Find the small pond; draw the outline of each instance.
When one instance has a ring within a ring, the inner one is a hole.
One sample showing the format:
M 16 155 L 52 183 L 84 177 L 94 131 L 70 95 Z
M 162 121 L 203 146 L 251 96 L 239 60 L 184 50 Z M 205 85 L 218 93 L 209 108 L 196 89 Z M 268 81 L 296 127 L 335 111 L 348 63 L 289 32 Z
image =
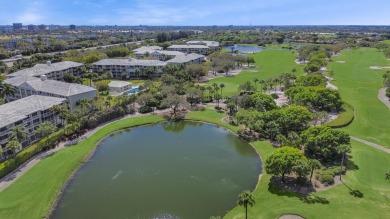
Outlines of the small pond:
M 227 46 L 223 48 L 226 50 L 230 51 L 234 50 L 232 51 L 237 51 L 241 53 L 246 53 L 259 52 L 266 49 L 267 48 L 264 48 L 256 46 L 241 46 L 236 45 L 232 46 Z
M 223 128 L 208 124 L 189 122 L 165 122 L 154 125 L 138 127 L 115 133 L 103 139 L 89 161 L 79 169 L 66 187 L 50 218 L 147 218 L 210 218 L 210 216 L 222 216 L 236 205 L 237 195 L 245 189 L 253 190 L 261 172 L 261 160 L 252 147 Z

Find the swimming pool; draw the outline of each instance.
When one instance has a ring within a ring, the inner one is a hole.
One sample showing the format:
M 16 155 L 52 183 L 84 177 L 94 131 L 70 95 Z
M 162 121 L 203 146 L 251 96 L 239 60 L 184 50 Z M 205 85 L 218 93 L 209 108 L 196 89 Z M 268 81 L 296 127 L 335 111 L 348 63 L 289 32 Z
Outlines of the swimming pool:
M 139 88 L 137 87 L 135 87 L 127 91 L 128 94 L 134 94 L 139 92 Z

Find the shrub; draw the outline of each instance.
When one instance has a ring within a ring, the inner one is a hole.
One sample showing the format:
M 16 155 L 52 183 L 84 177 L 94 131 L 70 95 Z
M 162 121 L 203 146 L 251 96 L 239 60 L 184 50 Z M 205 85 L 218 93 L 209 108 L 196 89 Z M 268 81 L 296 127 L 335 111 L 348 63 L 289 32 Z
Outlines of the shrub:
M 334 182 L 334 176 L 329 174 L 322 174 L 324 175 L 320 175 L 318 180 L 322 182 L 320 183 L 322 183 L 327 186 L 330 185 L 332 185 Z
M 279 97 L 279 95 L 275 93 L 272 93 L 271 95 L 274 99 L 278 99 Z
M 151 107 L 147 106 L 143 106 L 139 108 L 138 111 L 138 112 L 143 114 L 152 112 L 153 111 Z
M 386 90 L 386 96 L 390 98 L 390 89 L 388 87 Z

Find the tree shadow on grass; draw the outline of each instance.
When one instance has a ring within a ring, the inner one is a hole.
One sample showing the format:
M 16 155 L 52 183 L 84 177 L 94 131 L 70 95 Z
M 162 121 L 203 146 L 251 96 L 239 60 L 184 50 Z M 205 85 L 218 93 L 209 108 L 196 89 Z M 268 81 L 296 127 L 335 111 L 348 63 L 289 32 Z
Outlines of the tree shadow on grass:
M 285 182 L 281 182 L 281 178 L 273 176 L 270 181 L 268 185 L 268 191 L 279 196 L 286 196 L 290 198 L 298 198 L 303 202 L 307 204 L 313 204 L 317 203 L 322 204 L 329 204 L 329 200 L 327 200 L 327 199 L 314 194 L 315 190 L 312 186 L 308 186 L 302 187 L 299 189 L 292 184 L 290 183 L 294 182 L 294 178 L 290 177 L 286 177 Z
M 352 160 L 352 156 L 349 155 L 348 157 L 348 161 L 347 165 L 348 163 L 347 169 L 352 171 L 357 170 L 359 170 L 359 166 Z
M 353 189 L 349 187 L 346 183 L 342 181 L 343 185 L 345 185 L 349 190 L 349 194 L 355 197 L 359 198 L 363 198 L 364 196 L 364 195 L 361 191 L 357 189 Z

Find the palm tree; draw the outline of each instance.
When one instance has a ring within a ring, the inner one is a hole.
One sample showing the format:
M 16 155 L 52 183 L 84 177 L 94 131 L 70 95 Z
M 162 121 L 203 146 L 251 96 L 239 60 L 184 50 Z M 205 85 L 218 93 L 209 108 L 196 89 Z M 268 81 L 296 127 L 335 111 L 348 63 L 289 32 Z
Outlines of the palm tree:
M 54 114 L 58 115 L 61 121 L 61 125 L 63 126 L 64 125 L 64 121 L 66 116 L 68 112 L 68 106 L 66 105 L 54 105 L 51 109 Z
M 256 90 L 257 92 L 257 82 L 259 82 L 259 79 L 255 78 L 254 77 L 253 81 L 255 85 Z
M 297 71 L 296 68 L 294 68 L 293 67 L 292 72 L 295 77 L 295 72 Z
M 260 80 L 258 81 L 261 86 L 261 90 L 263 91 L 263 87 L 265 83 L 265 81 L 264 80 Z
M 341 175 L 342 177 L 342 166 L 344 165 L 344 161 L 346 153 L 348 153 L 350 150 L 350 145 L 340 145 L 337 149 L 337 150 L 342 156 L 340 167 L 340 180 L 342 180 Z
M 11 128 L 11 133 L 10 138 L 19 142 L 23 142 L 27 137 L 27 132 L 25 128 L 26 127 L 20 126 L 22 125 L 18 125 Z
M 223 83 L 221 85 L 220 83 L 221 95 L 221 99 L 223 97 L 222 93 L 223 89 L 225 86 Z
M 248 205 L 251 206 L 253 206 L 255 204 L 255 200 L 253 195 L 252 194 L 249 190 L 244 190 L 238 197 L 238 199 L 237 204 L 245 207 L 245 218 L 247 219 L 247 213 Z
M 12 140 L 8 142 L 6 146 L 7 149 L 12 151 L 12 155 L 15 155 L 16 151 L 16 150 L 21 148 L 21 143 L 20 145 L 19 141 L 15 140 Z
M 8 96 L 13 96 L 16 92 L 16 88 L 10 84 L 4 83 L 0 83 L 0 97 L 6 97 L 7 101 L 8 100 Z
M 136 69 L 135 67 L 135 72 L 134 72 L 137 79 L 139 79 L 141 71 L 141 70 L 138 66 Z
M 211 86 L 209 86 L 205 89 L 207 89 L 209 93 L 209 97 L 210 99 L 212 95 L 211 94 L 211 93 L 213 89 Z
M 207 89 L 203 86 L 202 86 L 199 88 L 201 92 L 201 101 L 203 104 L 204 98 L 204 91 Z

